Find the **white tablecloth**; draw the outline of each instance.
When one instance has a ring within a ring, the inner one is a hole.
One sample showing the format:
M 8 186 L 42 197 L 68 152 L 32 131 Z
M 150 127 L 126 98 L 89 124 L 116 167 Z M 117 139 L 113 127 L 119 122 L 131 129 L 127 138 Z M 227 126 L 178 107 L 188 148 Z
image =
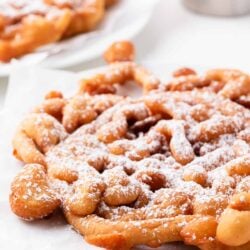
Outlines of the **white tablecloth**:
M 181 1 L 173 0 L 161 0 L 155 11 L 153 18 L 147 27 L 139 37 L 135 39 L 139 52 L 139 59 L 148 60 L 163 59 L 172 62 L 187 64 L 207 65 L 213 67 L 235 67 L 250 71 L 250 61 L 249 63 L 250 53 L 249 47 L 250 41 L 250 15 L 233 18 L 223 18 L 199 15 L 189 11 L 182 6 Z

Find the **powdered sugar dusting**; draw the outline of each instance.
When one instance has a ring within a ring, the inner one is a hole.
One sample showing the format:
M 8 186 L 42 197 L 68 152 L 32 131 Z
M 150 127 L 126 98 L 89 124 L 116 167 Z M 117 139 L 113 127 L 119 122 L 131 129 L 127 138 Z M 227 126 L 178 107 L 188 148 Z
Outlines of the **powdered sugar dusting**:
M 172 217 L 180 214 L 207 213 L 203 210 L 198 212 L 192 203 L 201 204 L 211 203 L 212 198 L 216 204 L 227 204 L 229 197 L 233 194 L 239 180 L 229 176 L 224 166 L 238 155 L 239 148 L 245 146 L 245 141 L 237 139 L 236 133 L 244 128 L 242 124 L 246 113 L 244 109 L 242 115 L 237 111 L 237 117 L 241 117 L 241 122 L 229 124 L 234 128 L 219 133 L 218 137 L 214 138 L 217 132 L 217 126 L 210 140 L 200 141 L 192 134 L 195 127 L 200 123 L 192 118 L 195 103 L 186 97 L 184 92 L 183 100 L 188 102 L 185 111 L 185 115 L 178 116 L 178 109 L 174 109 L 179 119 L 184 119 L 185 132 L 181 134 L 190 138 L 191 146 L 198 155 L 190 162 L 183 166 L 172 157 L 170 141 L 171 135 L 162 134 L 158 129 L 160 122 L 149 129 L 126 139 L 126 133 L 120 139 L 108 144 L 101 142 L 98 138 L 98 132 L 106 122 L 112 122 L 121 119 L 121 114 L 125 114 L 126 119 L 131 118 L 135 109 L 138 114 L 132 119 L 142 120 L 147 119 L 148 113 L 139 101 L 130 100 L 131 104 L 127 104 L 128 100 L 118 104 L 101 115 L 89 125 L 83 126 L 47 154 L 48 167 L 64 170 L 64 166 L 80 173 L 91 166 L 97 169 L 107 185 L 111 185 L 113 194 L 118 194 L 122 197 L 131 195 L 129 191 L 136 187 L 140 187 L 140 193 L 135 203 L 135 207 L 124 204 L 116 208 L 111 208 L 103 200 L 98 207 L 98 215 L 115 220 L 138 220 L 152 218 Z M 167 98 L 168 103 L 178 99 L 175 92 L 172 96 L 167 92 L 165 98 L 163 94 L 154 94 L 153 98 L 158 95 L 157 101 L 163 102 Z M 185 151 L 186 145 L 178 142 L 180 132 L 176 135 L 179 154 L 190 155 L 189 151 Z M 128 183 L 121 188 L 118 179 L 119 173 L 125 173 Z M 110 169 L 116 170 L 111 184 L 105 179 L 106 173 Z M 202 103 L 212 99 L 205 92 L 197 93 Z M 216 110 L 216 115 L 210 114 L 217 123 L 221 126 L 219 114 L 222 110 Z M 214 208 L 216 217 L 220 215 L 225 207 Z M 231 113 L 238 107 L 232 103 Z M 158 191 L 153 189 L 155 181 L 158 185 Z M 194 176 L 188 181 L 184 176 Z M 201 177 L 205 179 L 202 183 L 197 180 Z M 173 131 L 178 132 L 178 127 L 173 127 Z M 134 125 L 128 124 L 127 130 Z M 178 201 L 178 194 L 182 202 Z M 198 108 L 201 113 L 202 107 Z M 90 161 L 91 155 L 94 160 Z M 212 103 L 210 107 L 215 108 Z M 162 195 L 157 196 L 158 192 Z M 148 100 L 146 96 L 146 104 Z
M 106 231 L 114 228 L 113 232 L 127 236 L 125 231 L 135 230 L 139 234 L 151 239 L 154 244 L 165 242 L 160 236 L 171 230 L 182 239 L 196 245 L 200 244 L 199 233 L 188 231 L 188 227 L 190 219 L 194 223 L 212 223 L 216 226 L 226 208 L 230 207 L 234 195 L 240 194 L 239 199 L 240 205 L 248 200 L 242 193 L 249 191 L 249 125 L 250 111 L 244 107 L 216 92 L 211 90 L 208 82 L 192 82 L 197 88 L 190 91 L 163 91 L 159 88 L 137 99 L 122 98 L 112 105 L 108 105 L 95 114 L 95 118 L 78 125 L 76 130 L 71 133 L 61 137 L 59 127 L 51 131 L 52 136 L 60 137 L 58 143 L 54 143 L 45 153 L 48 183 L 47 188 L 56 190 L 56 198 L 60 200 L 67 216 L 71 219 L 77 221 L 75 225 L 80 232 L 92 235 L 93 229 L 98 230 L 98 224 L 103 226 L 101 234 Z M 41 200 L 50 200 L 50 195 L 46 197 L 41 186 L 36 187 L 26 178 L 26 191 L 23 195 L 23 200 L 29 200 L 34 194 L 30 188 L 34 186 L 37 197 Z M 210 233 L 202 238 L 202 242 L 209 243 L 215 241 L 215 233 Z M 93 107 L 93 103 L 84 100 L 84 109 L 78 110 L 83 111 Z M 35 124 L 38 128 L 44 125 L 44 121 L 37 119 Z M 41 134 L 42 138 L 49 137 L 48 131 L 44 130 Z M 176 82 L 174 87 L 182 85 L 182 81 Z M 114 71 L 110 78 L 121 73 Z M 70 108 L 75 111 L 74 104 Z

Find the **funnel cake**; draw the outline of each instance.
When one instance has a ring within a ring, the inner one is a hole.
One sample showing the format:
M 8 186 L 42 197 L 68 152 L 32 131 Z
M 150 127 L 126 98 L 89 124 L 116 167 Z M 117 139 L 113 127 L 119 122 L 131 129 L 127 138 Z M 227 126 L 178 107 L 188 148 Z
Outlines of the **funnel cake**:
M 113 250 L 126 250 L 138 245 L 157 247 L 169 242 L 181 241 L 185 244 L 196 246 L 204 250 L 250 250 L 250 111 L 241 98 L 248 98 L 250 82 L 248 75 L 236 70 L 221 69 L 211 70 L 201 77 L 192 69 L 184 68 L 174 72 L 172 80 L 166 83 L 162 82 L 146 69 L 132 61 L 134 50 L 132 44 L 126 41 L 113 45 L 104 55 L 109 64 L 104 72 L 83 80 L 76 95 L 66 100 L 60 92 L 53 91 L 49 93 L 44 101 L 29 114 L 19 126 L 13 140 L 14 155 L 26 164 L 14 180 L 11 187 L 10 204 L 14 213 L 25 220 L 41 219 L 60 207 L 69 223 L 75 230 L 83 235 L 86 241 L 97 246 Z M 116 93 L 118 87 L 128 81 L 133 81 L 143 89 L 143 95 L 136 98 L 120 96 Z
M 115 1 L 105 0 L 25 0 L 20 1 L 8 0 L 0 4 L 0 60 L 5 62 L 33 51 L 40 46 L 55 42 L 78 34 L 90 31 L 96 28 L 99 23 L 103 20 L 107 8 L 116 2 Z

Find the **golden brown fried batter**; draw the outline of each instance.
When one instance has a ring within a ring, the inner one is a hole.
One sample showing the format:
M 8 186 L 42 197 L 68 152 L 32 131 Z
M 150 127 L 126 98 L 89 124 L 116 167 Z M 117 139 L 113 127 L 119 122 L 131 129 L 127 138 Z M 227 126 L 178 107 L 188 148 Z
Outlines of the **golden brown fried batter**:
M 10 60 L 32 52 L 40 46 L 55 42 L 81 33 L 88 32 L 96 28 L 99 23 L 103 20 L 107 8 L 116 2 L 115 1 L 95 0 L 24 0 L 19 3 L 18 1 L 8 0 L 0 4 L 1 11 L 0 14 L 0 61 L 7 62 Z
M 68 222 L 91 244 L 111 250 L 128 250 L 137 245 L 156 247 L 172 241 L 181 241 L 185 244 L 196 246 L 204 250 L 250 250 L 250 110 L 238 100 L 243 96 L 248 96 L 250 91 L 248 87 L 249 76 L 239 71 L 218 69 L 207 72 L 204 76 L 200 76 L 193 70 L 188 68 L 177 70 L 169 83 L 163 83 L 142 67 L 133 62 L 124 61 L 131 52 L 124 52 L 112 45 L 108 52 L 108 61 L 112 62 L 105 71 L 81 81 L 79 90 L 76 95 L 67 99 L 60 93 L 54 91 L 49 93 L 42 104 L 21 123 L 14 138 L 14 155 L 26 163 L 40 163 L 26 165 L 13 181 L 11 189 L 10 202 L 13 212 L 25 219 L 34 219 L 41 218 L 51 213 L 60 205 Z M 137 98 L 124 97 L 117 94 L 117 88 L 128 81 L 135 81 L 144 91 L 143 95 Z

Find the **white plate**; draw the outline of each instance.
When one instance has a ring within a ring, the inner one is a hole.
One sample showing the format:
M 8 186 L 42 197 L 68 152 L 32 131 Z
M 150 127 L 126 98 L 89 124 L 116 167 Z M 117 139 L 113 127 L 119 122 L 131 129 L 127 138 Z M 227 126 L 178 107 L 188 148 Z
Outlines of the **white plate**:
M 12 149 L 11 142 L 13 135 L 18 123 L 23 119 L 25 113 L 29 112 L 34 106 L 42 101 L 44 95 L 51 90 L 61 90 L 67 96 L 74 94 L 77 90 L 77 84 L 78 80 L 100 71 L 104 69 L 103 68 L 77 73 L 79 74 L 62 71 L 33 68 L 21 68 L 13 70 L 10 79 L 9 86 L 4 109 L 0 116 L 0 150 L 1 154 L 0 161 L 0 196 L 0 226 L 1 230 L 0 237 L 0 249 L 9 250 L 25 250 L 29 249 L 44 250 L 67 250 L 71 249 L 78 250 L 98 250 L 99 248 L 87 244 L 80 235 L 73 231 L 69 225 L 62 219 L 60 215 L 52 217 L 46 220 L 42 220 L 33 222 L 25 222 L 17 218 L 10 210 L 8 200 L 10 182 L 20 170 L 20 164 L 12 155 Z M 148 62 L 142 64 L 145 65 L 164 81 L 168 79 L 172 71 L 182 65 L 173 65 L 162 62 L 160 63 L 152 63 Z M 169 244 L 158 249 L 159 250 L 190 250 L 195 248 L 177 244 Z M 133 250 L 149 250 L 149 248 L 143 247 L 138 247 Z
M 42 47 L 33 53 L 25 56 L 17 60 L 13 60 L 11 63 L 3 64 L 0 63 L 0 77 L 8 76 L 11 70 L 13 62 L 15 65 L 16 63 L 25 65 L 40 64 L 43 66 L 50 68 L 64 68 L 76 65 L 82 62 L 90 60 L 98 56 L 114 41 L 122 39 L 131 39 L 142 30 L 150 18 L 154 8 L 158 1 L 158 0 L 122 0 L 115 6 L 114 6 L 108 11 L 104 21 L 96 31 L 80 35 L 64 41 Z

